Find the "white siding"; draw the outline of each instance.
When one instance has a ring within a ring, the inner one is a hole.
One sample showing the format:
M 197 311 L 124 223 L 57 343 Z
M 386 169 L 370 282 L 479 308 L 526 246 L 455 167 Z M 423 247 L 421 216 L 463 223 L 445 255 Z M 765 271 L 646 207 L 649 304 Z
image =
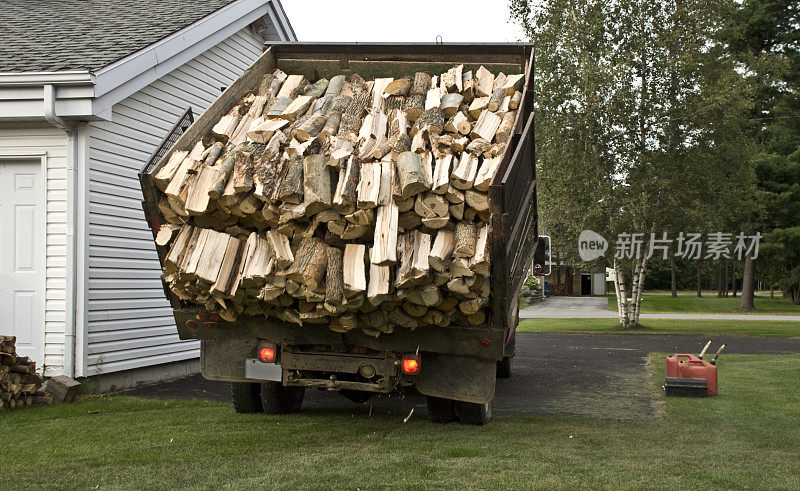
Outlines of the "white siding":
M 0 156 L 14 155 L 18 156 L 42 154 L 46 154 L 46 249 L 44 330 L 45 328 L 44 360 L 38 360 L 39 364 L 44 364 L 47 368 L 47 375 L 63 373 L 64 353 L 66 268 L 66 184 L 67 136 L 63 131 L 50 125 L 41 123 L 1 123 L 0 128 Z
M 147 226 L 141 206 L 142 195 L 137 175 L 153 151 L 188 106 L 197 117 L 218 97 L 221 88 L 230 84 L 260 55 L 263 41 L 248 28 L 238 32 L 226 40 L 114 106 L 111 122 L 90 122 L 88 230 L 89 263 L 88 268 L 88 299 L 86 356 L 87 374 L 105 373 L 199 357 L 199 341 L 179 341 L 169 306 L 161 286 L 159 265 L 151 233 Z

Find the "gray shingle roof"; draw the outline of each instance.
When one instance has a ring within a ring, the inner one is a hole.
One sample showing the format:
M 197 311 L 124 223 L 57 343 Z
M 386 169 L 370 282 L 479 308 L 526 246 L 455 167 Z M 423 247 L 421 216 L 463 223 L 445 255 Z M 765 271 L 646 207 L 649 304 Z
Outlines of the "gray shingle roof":
M 0 0 L 0 72 L 18 72 L 84 70 L 95 71 L 142 49 L 222 8 L 233 0 Z

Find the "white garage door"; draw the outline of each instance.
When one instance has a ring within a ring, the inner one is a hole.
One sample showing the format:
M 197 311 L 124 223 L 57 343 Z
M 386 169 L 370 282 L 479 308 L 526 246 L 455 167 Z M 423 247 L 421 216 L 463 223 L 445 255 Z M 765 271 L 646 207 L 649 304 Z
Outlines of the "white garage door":
M 17 354 L 30 357 L 41 363 L 43 359 L 44 317 L 44 271 L 45 265 L 43 260 L 44 236 L 43 190 L 41 176 L 41 161 L 0 160 L 0 334 L 17 336 Z

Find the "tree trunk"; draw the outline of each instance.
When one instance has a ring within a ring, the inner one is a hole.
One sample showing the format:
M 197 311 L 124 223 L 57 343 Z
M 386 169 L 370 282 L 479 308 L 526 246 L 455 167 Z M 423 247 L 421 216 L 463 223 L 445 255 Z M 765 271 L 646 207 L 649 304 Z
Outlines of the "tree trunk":
M 702 277 L 701 266 L 699 262 L 697 265 L 697 273 L 696 285 L 697 291 L 696 295 L 698 299 L 702 297 Z
M 732 295 L 735 299 L 737 296 L 737 282 L 735 266 L 736 263 L 733 261 L 731 261 L 731 265 L 732 285 Z
M 671 294 L 672 298 L 677 298 L 676 272 L 675 264 L 671 264 Z
M 629 307 L 627 294 L 623 274 L 620 268 L 617 271 L 617 276 L 619 283 L 619 289 L 622 295 L 622 326 L 627 328 L 629 325 Z
M 770 299 L 774 299 L 774 285 L 770 280 Z
M 637 269 L 636 288 L 632 298 L 633 302 L 633 315 L 630 324 L 635 327 L 639 327 L 639 318 L 640 314 L 645 272 L 647 264 L 647 259 L 646 257 L 638 261 Z
M 750 311 L 754 310 L 754 288 L 755 266 L 755 261 L 749 253 L 745 258 L 743 275 L 742 290 L 741 298 L 739 308 L 741 310 Z
M 619 280 L 618 276 L 619 274 L 619 269 L 615 258 L 613 265 L 615 277 L 614 280 L 614 284 L 617 301 L 618 309 L 618 314 L 619 320 L 621 325 L 624 325 L 623 314 L 622 292 L 621 292 Z
M 628 325 L 635 326 L 635 322 L 634 321 L 636 317 L 637 300 L 639 293 L 639 285 L 640 273 L 642 264 L 641 259 L 636 259 L 632 278 L 631 303 L 628 309 L 629 311 Z
M 724 281 L 723 285 L 724 287 L 724 291 L 723 296 L 727 298 L 729 295 L 728 290 L 729 292 L 729 264 L 727 259 L 724 264 Z

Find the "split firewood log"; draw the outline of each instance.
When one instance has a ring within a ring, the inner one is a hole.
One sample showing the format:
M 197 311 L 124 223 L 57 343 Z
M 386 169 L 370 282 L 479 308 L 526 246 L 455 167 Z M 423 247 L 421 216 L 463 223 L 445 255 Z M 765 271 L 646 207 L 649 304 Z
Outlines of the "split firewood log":
M 472 223 L 461 221 L 456 226 L 454 236 L 454 246 L 453 255 L 457 258 L 472 258 L 475 254 L 475 246 L 477 238 L 475 225 Z
M 343 286 L 346 297 L 351 298 L 365 291 L 366 291 L 365 258 L 366 246 L 362 244 L 351 244 L 349 243 L 345 246 L 343 258 Z
M 431 184 L 427 177 L 427 174 L 424 168 L 422 159 L 419 154 L 408 151 L 400 154 L 397 160 L 397 170 L 400 187 L 401 198 L 409 198 L 429 189 Z

